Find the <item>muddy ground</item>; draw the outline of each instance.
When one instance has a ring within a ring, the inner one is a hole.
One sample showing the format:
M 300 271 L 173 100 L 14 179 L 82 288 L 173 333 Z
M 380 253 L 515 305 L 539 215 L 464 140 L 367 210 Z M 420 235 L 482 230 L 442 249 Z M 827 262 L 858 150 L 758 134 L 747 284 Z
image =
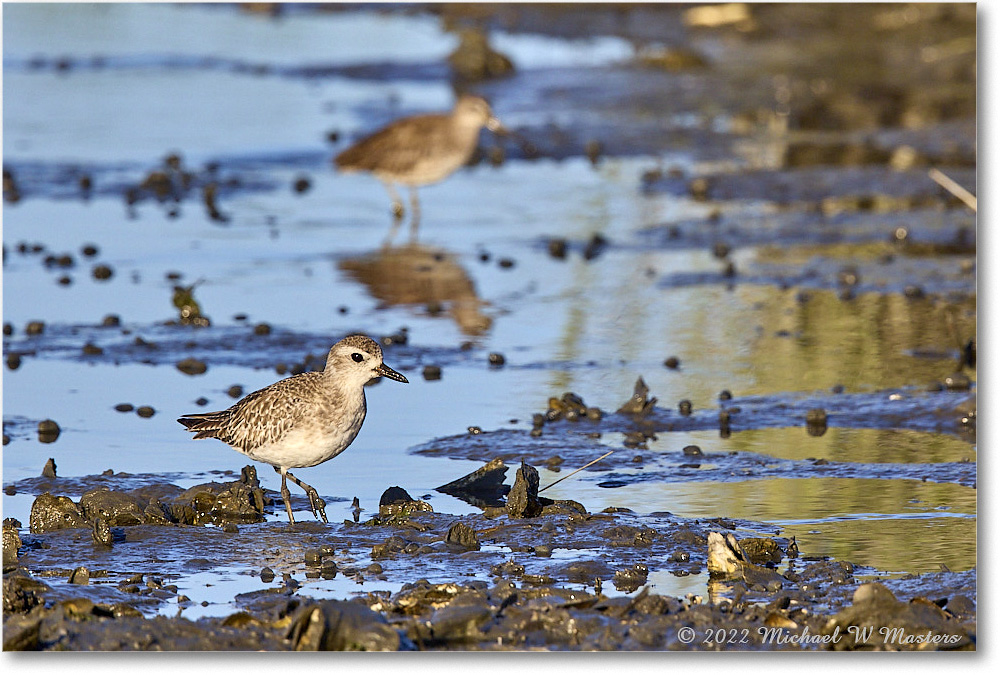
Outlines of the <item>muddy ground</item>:
M 240 74 L 284 80 L 446 84 L 488 95 L 524 143 L 484 138 L 474 176 L 584 158 L 595 170 L 618 158 L 643 163 L 636 196 L 704 207 L 615 236 L 519 231 L 513 245 L 458 235 L 446 245 L 412 243 L 391 248 L 335 250 L 331 260 L 296 262 L 310 279 L 320 264 L 339 271 L 377 305 L 369 315 L 331 299 L 338 332 L 361 330 L 379 338 L 393 368 L 425 381 L 557 373 L 679 373 L 696 379 L 714 363 L 732 364 L 726 379 L 756 368 L 753 393 L 702 392 L 671 400 L 638 381 L 634 392 L 545 388 L 543 397 L 520 401 L 512 424 L 478 427 L 478 391 L 435 403 L 461 410 L 468 433 L 425 436 L 405 447 L 408 458 L 493 464 L 477 489 L 441 489 L 470 507 L 449 516 L 432 495 L 378 469 L 376 493 L 397 483 L 417 500 L 387 490 L 378 513 L 372 498 L 341 523 L 284 522 L 280 497 L 258 481 L 255 468 L 143 473 L 104 469 L 125 460 L 104 448 L 90 456 L 65 441 L 103 432 L 58 425 L 4 397 L 5 499 L 30 498 L 30 516 L 4 522 L 4 650 L 873 650 L 976 649 L 977 618 L 976 526 L 900 540 L 873 517 L 874 548 L 957 552 L 964 569 L 902 574 L 811 550 L 768 521 L 735 517 L 720 485 L 778 479 L 875 480 L 910 498 L 939 486 L 945 511 L 964 498 L 976 517 L 976 213 L 928 176 L 935 167 L 971 190 L 977 182 L 975 5 L 737 5 L 733 15 L 690 14 L 688 6 L 417 5 L 379 9 L 389 15 L 436 16 L 444 26 L 569 40 L 591 35 L 618 35 L 636 46 L 632 60 L 593 67 L 534 67 L 484 79 L 455 61 L 279 64 L 223 57 L 159 62 L 162 70 Z M 4 267 L 34 275 L 27 291 L 4 303 L 47 320 L 3 324 L 7 377 L 30 376 L 32 366 L 66 363 L 104 373 L 138 367 L 196 375 L 232 367 L 277 376 L 321 367 L 331 327 L 272 319 L 274 305 L 246 316 L 247 297 L 229 318 L 196 302 L 210 292 L 195 274 L 168 274 L 160 292 L 161 321 L 122 321 L 113 294 L 87 308 L 89 320 L 49 315 L 30 289 L 126 288 L 140 287 L 143 275 L 104 256 L 114 236 L 94 229 L 99 246 L 70 250 L 30 223 L 17 223 L 19 236 L 4 239 Z M 276 213 L 307 208 L 310 184 L 329 174 L 330 147 L 306 151 L 229 157 L 196 168 L 174 154 L 140 163 L 20 161 L 5 148 L 4 215 L 38 202 L 96 210 L 113 201 L 122 222 L 144 227 L 152 209 L 170 219 L 197 212 L 214 238 L 230 226 L 237 203 L 285 246 L 275 215 L 253 200 L 285 195 Z M 676 309 L 647 299 L 691 291 L 712 309 L 675 318 L 692 324 L 697 344 L 671 365 L 653 349 L 627 358 L 590 336 L 579 351 L 531 349 L 538 318 L 517 309 L 588 300 L 549 291 L 544 263 L 599 276 L 608 260 L 628 259 L 637 306 L 612 331 L 637 334 Z M 792 447 L 838 430 L 885 432 L 919 440 L 910 456 L 777 456 L 764 449 L 656 445 L 691 432 L 710 432 L 723 442 L 766 430 L 793 430 Z M 712 517 L 694 518 L 615 507 L 616 496 L 650 485 L 688 484 L 721 493 Z M 13 72 L 78 77 L 137 67 L 126 57 L 78 58 L 47 55 L 4 62 Z M 160 419 L 182 402 L 122 397 L 109 385 L 123 415 Z M 546 500 L 533 467 L 564 475 L 613 449 L 611 456 L 561 484 L 563 499 Z M 703 254 L 708 261 L 680 271 L 646 261 L 647 252 Z M 729 350 L 716 327 L 738 323 L 756 335 L 753 350 Z M 371 128 L 411 110 L 360 105 Z M 524 331 L 499 353 L 488 337 L 516 320 Z M 800 493 L 768 495 L 788 521 L 798 513 Z M 379 315 L 402 308 L 419 328 L 393 331 Z M 599 509 L 573 500 L 574 483 L 606 494 Z M 490 273 L 520 280 L 485 299 L 481 287 Z M 267 8 L 278 20 L 297 12 L 348 12 L 357 8 Z M 426 328 L 432 321 L 454 325 L 453 340 Z M 64 477 L 55 448 L 82 469 Z M 210 390 L 213 406 L 243 394 Z M 499 198 L 504 210 L 528 198 Z M 324 498 L 346 511 L 347 496 Z
M 760 523 L 679 518 L 669 513 L 638 514 L 617 508 L 591 514 L 581 503 L 540 498 L 537 471 L 522 464 L 505 503 L 465 517 L 435 513 L 397 488 L 385 494 L 379 514 L 337 524 L 258 522 L 281 498 L 261 490 L 252 466 L 236 481 L 210 483 L 185 490 L 144 476 L 110 475 L 63 481 L 48 477 L 12 487 L 45 491 L 32 506 L 30 531 L 19 536 L 20 523 L 4 522 L 4 650 L 222 650 L 627 649 L 973 649 L 976 641 L 975 573 L 940 573 L 862 584 L 860 580 L 875 573 L 843 561 L 816 558 L 781 538 L 744 537 L 727 558 L 709 538 L 769 529 Z M 260 578 L 262 589 L 236 595 L 234 613 L 195 621 L 168 613 L 193 603 L 173 582 L 194 571 L 220 568 Z M 310 581 L 342 575 L 359 585 L 388 580 L 400 590 L 359 593 L 352 600 L 318 600 L 310 596 Z M 649 574 L 698 575 L 708 568 L 713 574 L 704 592 L 675 598 L 649 591 Z M 78 503 L 58 495 L 60 488 L 86 491 Z

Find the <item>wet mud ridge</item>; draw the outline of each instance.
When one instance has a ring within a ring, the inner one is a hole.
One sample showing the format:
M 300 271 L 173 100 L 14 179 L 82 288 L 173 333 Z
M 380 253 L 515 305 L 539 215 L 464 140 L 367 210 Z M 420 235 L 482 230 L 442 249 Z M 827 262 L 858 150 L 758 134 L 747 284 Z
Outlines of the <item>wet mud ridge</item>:
M 821 436 L 832 426 L 849 428 L 900 429 L 951 434 L 965 438 L 975 435 L 975 399 L 962 379 L 955 390 L 941 383 L 927 392 L 913 389 L 860 393 L 829 393 L 825 395 L 787 395 L 729 398 L 714 409 L 693 410 L 689 401 L 681 401 L 678 412 L 659 407 L 640 377 L 633 394 L 616 413 L 604 414 L 571 392 L 550 399 L 548 410 L 533 414 L 533 429 L 473 430 L 465 434 L 440 439 L 412 448 L 410 452 L 430 456 L 486 461 L 496 457 L 509 461 L 524 461 L 554 469 L 581 466 L 611 449 L 614 453 L 600 461 L 600 469 L 626 470 L 626 474 L 597 474 L 600 487 L 617 488 L 645 482 L 740 481 L 776 477 L 858 477 L 904 479 L 952 483 L 976 487 L 977 463 L 969 460 L 923 464 L 840 462 L 823 459 L 786 460 L 752 452 L 703 452 L 697 445 L 678 447 L 672 452 L 650 451 L 647 442 L 674 432 L 717 429 L 723 438 L 751 430 L 778 427 L 802 427 L 804 435 Z
M 538 494 L 538 473 L 522 463 L 505 502 L 473 516 L 438 514 L 397 487 L 386 491 L 377 516 L 337 524 L 264 522 L 264 514 L 281 502 L 261 489 L 251 466 L 236 480 L 203 484 L 186 490 L 129 476 L 106 476 L 72 480 L 62 487 L 77 491 L 93 484 L 77 501 L 47 491 L 34 500 L 29 531 L 19 535 L 20 523 L 4 522 L 4 649 L 304 650 L 527 649 L 969 649 L 975 647 L 975 574 L 943 572 L 875 583 L 860 583 L 873 572 L 844 561 L 812 558 L 793 541 L 767 536 L 767 525 L 721 518 L 694 520 L 663 513 L 640 515 L 616 508 L 593 514 L 576 501 L 546 499 Z M 187 619 L 201 589 L 185 588 L 185 577 L 207 570 L 259 578 L 260 587 L 225 602 L 226 616 Z M 650 575 L 696 576 L 709 571 L 708 596 L 672 597 L 651 592 Z M 323 600 L 322 587 L 339 578 L 358 588 L 351 600 Z M 863 628 L 892 626 L 901 637 L 890 641 Z M 59 479 L 51 478 L 44 487 L 59 493 Z M 383 582 L 394 590 L 364 591 Z M 43 488 L 40 480 L 12 488 Z M 812 634 L 814 641 L 790 638 Z

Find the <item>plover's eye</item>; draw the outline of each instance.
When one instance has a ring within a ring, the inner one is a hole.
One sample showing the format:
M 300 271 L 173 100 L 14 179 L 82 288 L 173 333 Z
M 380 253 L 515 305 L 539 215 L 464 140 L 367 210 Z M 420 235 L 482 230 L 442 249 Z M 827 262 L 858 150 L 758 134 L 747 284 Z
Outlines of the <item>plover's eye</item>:
M 351 355 L 351 356 L 354 361 L 359 363 L 363 361 L 365 357 L 361 354 L 356 352 Z

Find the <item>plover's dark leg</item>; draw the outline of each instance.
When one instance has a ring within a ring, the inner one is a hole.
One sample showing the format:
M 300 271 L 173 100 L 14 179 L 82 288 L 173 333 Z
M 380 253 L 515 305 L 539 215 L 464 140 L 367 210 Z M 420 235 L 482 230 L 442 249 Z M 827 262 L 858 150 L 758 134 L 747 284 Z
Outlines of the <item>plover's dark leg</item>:
M 310 501 L 310 506 L 315 517 L 322 518 L 323 522 L 329 522 L 325 513 L 325 501 L 319 496 L 317 491 L 311 486 L 297 478 L 289 472 L 285 471 L 284 474 L 292 481 L 304 490 Z
M 280 492 L 283 499 L 290 524 L 294 524 L 294 519 L 290 503 L 291 495 L 289 490 L 287 487 L 286 478 L 287 470 L 275 466 L 273 469 L 281 475 L 281 485 Z
M 417 191 L 417 187 L 410 187 L 411 218 L 410 231 L 411 240 L 415 240 L 420 221 L 420 208 Z

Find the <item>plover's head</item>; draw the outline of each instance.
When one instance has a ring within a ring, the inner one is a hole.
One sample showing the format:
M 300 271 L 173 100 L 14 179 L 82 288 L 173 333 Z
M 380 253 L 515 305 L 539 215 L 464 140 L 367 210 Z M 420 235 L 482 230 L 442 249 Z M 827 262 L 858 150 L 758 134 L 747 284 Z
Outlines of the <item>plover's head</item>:
M 481 97 L 465 94 L 457 100 L 452 114 L 464 125 L 479 127 L 486 126 L 490 131 L 501 133 L 506 131 L 500 122 L 493 114 L 489 103 Z
M 341 340 L 332 347 L 328 356 L 325 373 L 363 385 L 372 379 L 382 376 L 404 383 L 409 382 L 404 376 L 383 363 L 382 348 L 371 338 L 361 335 L 350 335 Z

